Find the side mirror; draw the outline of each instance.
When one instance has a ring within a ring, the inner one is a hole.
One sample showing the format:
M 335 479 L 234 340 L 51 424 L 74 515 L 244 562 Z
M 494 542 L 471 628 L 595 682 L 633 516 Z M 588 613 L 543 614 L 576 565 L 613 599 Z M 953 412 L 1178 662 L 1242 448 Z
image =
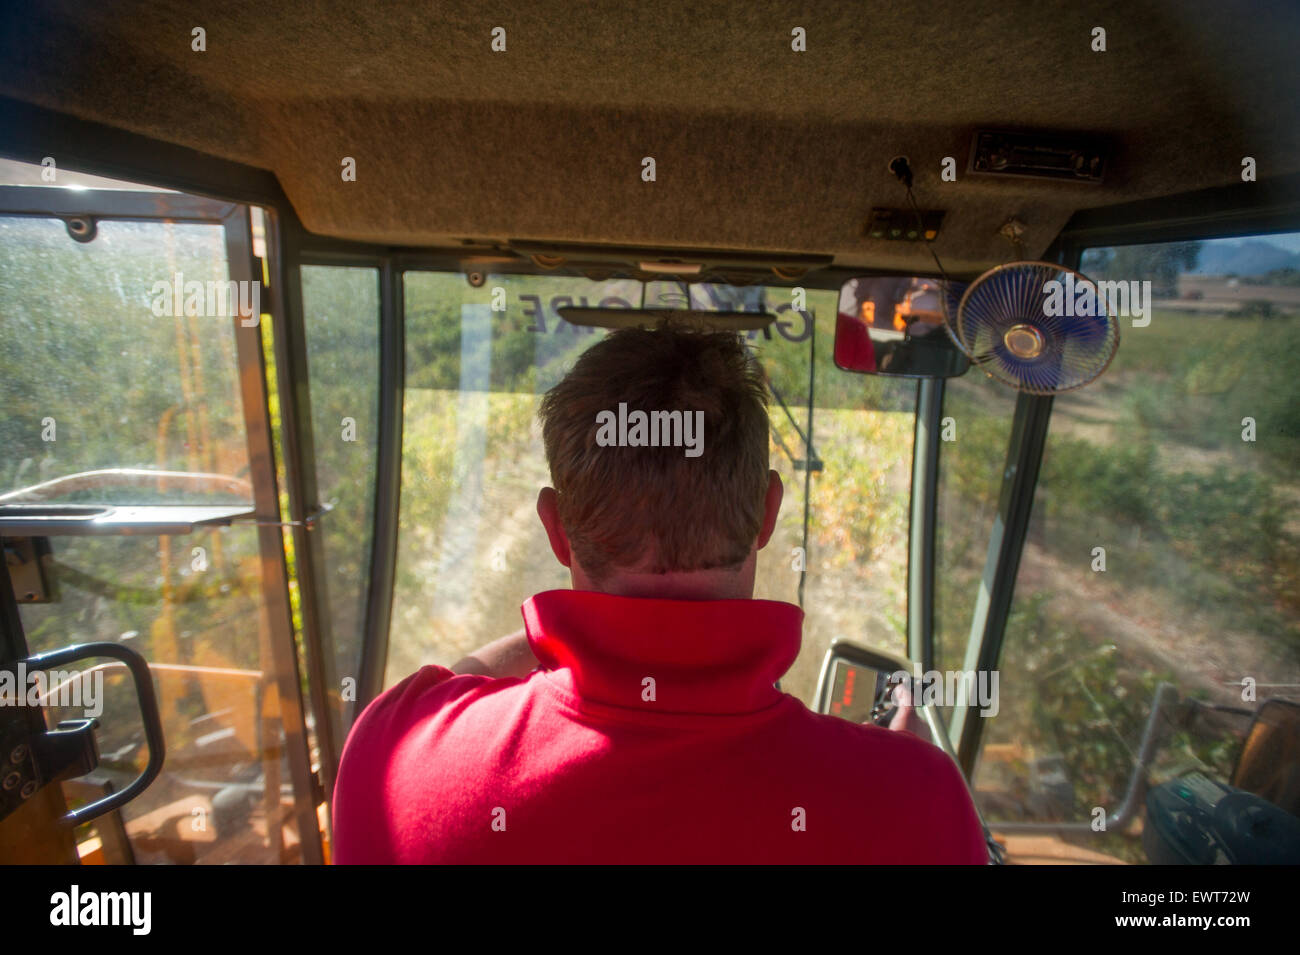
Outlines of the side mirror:
M 945 307 L 954 313 L 968 283 L 944 282 L 931 277 L 865 277 L 850 279 L 842 286 L 837 317 L 834 356 L 837 367 L 852 372 L 915 378 L 945 378 L 961 376 L 969 369 L 969 358 L 953 343 L 944 326 Z
M 1233 785 L 1262 797 L 1294 815 L 1300 815 L 1300 703 L 1279 698 L 1268 698 L 1260 704 L 1243 745 L 1231 781 Z

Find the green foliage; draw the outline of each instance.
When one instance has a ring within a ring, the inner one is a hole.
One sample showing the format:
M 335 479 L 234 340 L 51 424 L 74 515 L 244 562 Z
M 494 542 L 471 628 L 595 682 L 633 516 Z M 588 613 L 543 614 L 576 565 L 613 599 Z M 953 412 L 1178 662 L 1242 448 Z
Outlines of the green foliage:
M 1244 318 L 1263 318 L 1267 319 L 1276 317 L 1281 313 L 1272 301 L 1265 299 L 1252 299 L 1246 301 L 1237 312 L 1231 313 L 1233 317 Z
M 0 312 L 5 327 L 0 355 L 0 448 L 0 487 L 9 490 L 77 472 L 114 466 L 216 472 L 249 478 L 231 318 L 156 316 L 152 309 L 154 283 L 171 282 L 173 270 L 182 272 L 187 282 L 226 278 L 222 229 L 213 225 L 103 222 L 96 242 L 85 246 L 70 239 L 60 220 L 0 218 Z M 135 504 L 174 500 L 176 495 L 142 483 L 134 488 L 83 491 L 79 500 L 122 500 L 125 492 Z M 242 503 L 248 495 L 212 489 L 205 493 L 205 503 Z M 44 429 L 53 421 L 52 441 Z
M 1152 518 L 1156 454 L 1154 445 L 1146 442 L 1100 448 L 1090 441 L 1065 437 L 1051 441 L 1040 474 L 1040 482 L 1055 507 L 1051 515 L 1067 526 L 1081 520 L 1083 527 L 1090 530 L 1091 523 L 1100 515 L 1109 513 L 1124 521 L 1146 523 Z
M 303 304 L 316 477 L 320 500 L 334 507 L 319 526 L 325 559 L 321 582 L 329 608 L 328 624 L 334 650 L 329 690 L 336 706 L 343 707 L 339 695 L 342 678 L 358 676 L 368 583 L 373 522 L 374 481 L 377 458 L 379 359 L 379 272 L 374 268 L 304 266 L 302 270 Z
M 1241 467 L 1259 467 L 1274 479 L 1287 479 L 1300 471 L 1300 390 L 1294 384 L 1300 380 L 1300 315 L 1292 313 L 1269 319 L 1226 318 L 1218 315 L 1187 315 L 1156 311 L 1150 328 L 1128 332 L 1121 345 L 1122 365 L 1134 373 L 1126 382 L 1124 398 L 1139 429 L 1139 440 L 1171 440 L 1200 447 L 1230 449 L 1233 453 L 1250 450 L 1251 461 L 1242 458 Z M 1257 441 L 1248 445 L 1241 441 L 1242 419 L 1249 416 L 1257 423 Z

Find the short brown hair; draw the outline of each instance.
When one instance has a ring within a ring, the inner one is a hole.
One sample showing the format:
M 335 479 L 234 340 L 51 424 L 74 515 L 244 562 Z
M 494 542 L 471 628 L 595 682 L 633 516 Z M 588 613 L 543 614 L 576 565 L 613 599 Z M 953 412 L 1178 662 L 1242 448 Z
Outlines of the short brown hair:
M 578 562 L 597 582 L 615 568 L 655 573 L 737 567 L 745 560 L 762 527 L 769 466 L 769 429 L 766 376 L 736 333 L 696 331 L 665 323 L 655 330 L 622 328 L 585 351 L 565 378 L 545 395 L 539 411 L 552 482 L 557 492 L 559 516 Z M 622 402 L 629 410 L 703 412 L 703 453 L 688 458 L 679 447 L 603 446 L 597 442 L 597 417 L 604 411 L 616 412 Z

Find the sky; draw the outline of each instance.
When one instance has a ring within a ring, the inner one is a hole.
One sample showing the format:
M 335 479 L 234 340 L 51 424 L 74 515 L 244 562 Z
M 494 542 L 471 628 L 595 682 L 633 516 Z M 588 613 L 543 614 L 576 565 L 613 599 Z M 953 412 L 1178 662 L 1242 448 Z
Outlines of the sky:
M 1215 243 L 1236 243 L 1249 239 L 1264 241 L 1292 252 L 1300 252 L 1300 232 L 1292 232 L 1267 235 L 1250 236 L 1231 239 L 1210 240 Z

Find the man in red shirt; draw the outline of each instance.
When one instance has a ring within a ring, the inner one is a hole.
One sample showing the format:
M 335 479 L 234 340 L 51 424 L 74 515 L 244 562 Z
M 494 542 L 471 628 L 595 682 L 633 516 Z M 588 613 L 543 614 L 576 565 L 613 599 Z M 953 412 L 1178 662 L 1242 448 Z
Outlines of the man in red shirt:
M 556 558 L 570 570 L 573 589 L 540 593 L 523 604 L 524 630 L 489 645 L 453 667 L 427 666 L 372 701 L 355 725 L 345 746 L 334 796 L 334 860 L 339 863 L 987 863 L 984 832 L 957 768 L 939 748 L 912 735 L 816 714 L 774 685 L 799 654 L 803 611 L 791 604 L 753 599 L 756 555 L 773 533 L 784 490 L 770 468 L 765 376 L 737 336 L 666 328 L 616 331 L 586 351 L 542 403 L 543 434 L 553 485 L 540 491 L 537 509 Z

